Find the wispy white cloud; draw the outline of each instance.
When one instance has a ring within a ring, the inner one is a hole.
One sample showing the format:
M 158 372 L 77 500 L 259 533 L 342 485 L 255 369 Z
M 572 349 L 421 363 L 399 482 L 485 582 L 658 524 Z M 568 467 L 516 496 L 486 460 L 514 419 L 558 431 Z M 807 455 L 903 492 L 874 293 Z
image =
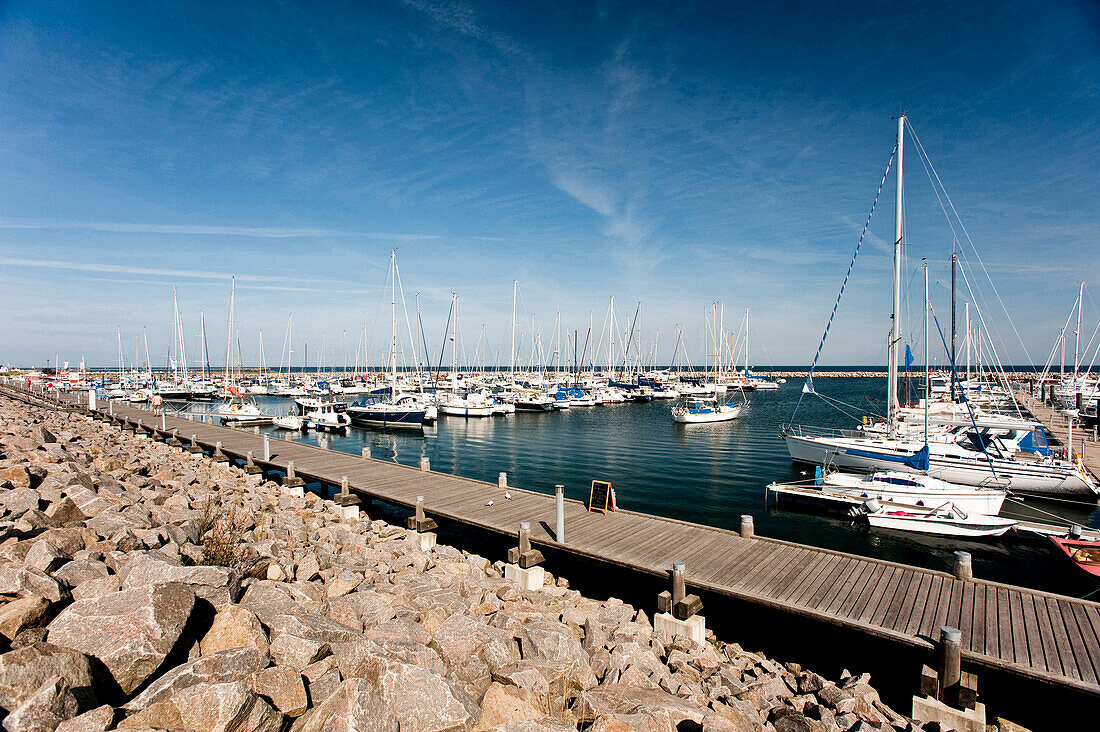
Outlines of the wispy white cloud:
M 346 236 L 351 237 L 399 241 L 426 241 L 439 239 L 439 235 L 407 233 L 346 231 L 320 228 L 292 228 L 156 224 L 104 222 L 37 221 L 13 219 L 0 219 L 0 229 L 29 230 L 81 230 L 123 233 L 177 235 L 226 236 L 281 239 L 290 238 Z
M 228 280 L 233 279 L 246 283 L 289 281 L 303 281 L 298 278 L 256 275 L 234 275 L 230 273 L 187 269 L 155 268 L 102 263 L 79 262 L 47 259 L 33 259 L 0 257 L 0 264 L 5 266 L 77 271 L 174 279 Z
M 406 6 L 425 14 L 436 22 L 461 34 L 488 44 L 505 55 L 518 58 L 530 58 L 528 54 L 517 41 L 505 34 L 492 30 L 480 22 L 476 11 L 472 6 L 461 2 L 426 2 L 422 0 L 403 0 Z

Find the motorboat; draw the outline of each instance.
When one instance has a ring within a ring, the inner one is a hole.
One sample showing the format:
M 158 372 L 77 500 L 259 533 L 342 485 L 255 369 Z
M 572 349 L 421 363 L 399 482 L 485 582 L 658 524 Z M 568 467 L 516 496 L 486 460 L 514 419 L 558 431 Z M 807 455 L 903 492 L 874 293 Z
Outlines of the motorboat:
M 1074 563 L 1080 570 L 1094 577 L 1100 577 L 1100 539 L 1093 537 L 1082 537 L 1079 526 L 1073 526 L 1065 537 L 1053 536 L 1048 537 L 1056 553 Z
M 389 428 L 422 429 L 426 419 L 426 407 L 415 400 L 399 398 L 395 401 L 390 401 L 380 396 L 368 396 L 347 406 L 347 414 L 355 426 Z
M 444 399 L 438 404 L 439 413 L 449 416 L 470 417 L 488 417 L 494 414 L 494 405 L 492 400 L 484 395 L 477 392 L 471 392 L 463 396 L 453 395 Z
M 930 509 L 917 511 L 900 507 L 888 507 L 881 504 L 875 499 L 868 499 L 860 508 L 852 510 L 856 516 L 865 518 L 872 527 L 936 535 L 977 538 L 1001 536 L 1019 523 L 1003 517 L 966 513 L 949 501 Z
M 220 417 L 223 422 L 238 422 L 264 419 L 264 416 L 255 403 L 239 398 L 222 404 L 217 407 L 216 414 Z
M 306 421 L 300 416 L 291 414 L 279 417 L 273 417 L 272 422 L 273 426 L 279 429 L 294 431 L 304 431 L 306 428 Z
M 347 405 L 342 402 L 325 401 L 320 403 L 317 407 L 306 412 L 304 416 L 309 428 L 319 431 L 334 432 L 346 434 L 351 423 L 350 416 L 346 413 Z

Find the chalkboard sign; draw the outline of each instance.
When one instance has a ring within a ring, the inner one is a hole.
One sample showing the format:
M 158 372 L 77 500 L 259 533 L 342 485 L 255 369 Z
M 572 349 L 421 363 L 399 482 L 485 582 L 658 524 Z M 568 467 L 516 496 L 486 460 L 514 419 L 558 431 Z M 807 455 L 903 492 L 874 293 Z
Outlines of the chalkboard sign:
M 597 511 L 606 514 L 607 512 L 616 510 L 614 491 L 610 483 L 596 480 L 592 480 L 588 509 L 593 512 Z

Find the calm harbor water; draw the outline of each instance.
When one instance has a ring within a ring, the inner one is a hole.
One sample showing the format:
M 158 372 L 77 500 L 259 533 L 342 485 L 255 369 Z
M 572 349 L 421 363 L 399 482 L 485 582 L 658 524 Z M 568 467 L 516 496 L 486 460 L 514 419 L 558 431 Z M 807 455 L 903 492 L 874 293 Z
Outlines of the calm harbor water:
M 470 420 L 444 416 L 424 434 L 351 428 L 349 436 L 310 433 L 292 436 L 280 430 L 272 434 L 358 455 L 368 444 L 373 457 L 415 467 L 427 455 L 434 470 L 496 483 L 498 472 L 507 472 L 510 486 L 552 493 L 555 483 L 564 484 L 567 497 L 586 500 L 592 479 L 611 481 L 621 508 L 737 530 L 741 514 L 753 514 L 757 534 L 936 569 L 950 570 L 954 549 L 970 551 L 978 577 L 1080 596 L 1097 588 L 1051 554 L 1044 541 L 1014 537 L 981 541 L 951 540 L 865 528 L 841 513 L 799 512 L 777 507 L 765 496 L 768 482 L 812 478 L 812 469 L 793 464 L 779 435 L 780 425 L 789 421 L 801 391 L 801 381 L 792 378 L 777 391 L 749 394 L 750 408 L 736 421 L 707 425 L 678 425 L 671 420 L 668 401 L 568 409 L 548 414 L 524 413 Z M 854 414 L 873 414 L 882 410 L 885 398 L 885 378 L 817 379 L 817 390 L 856 408 Z M 1063 514 L 1084 525 L 1100 526 L 1100 509 L 1030 500 L 1025 508 L 1007 505 L 1001 514 L 1043 520 L 1031 507 Z M 805 425 L 852 427 L 852 420 L 813 395 L 804 398 L 795 421 Z M 270 414 L 285 414 L 294 407 L 289 398 L 257 397 L 259 407 Z M 210 405 L 194 404 L 192 412 L 214 408 Z

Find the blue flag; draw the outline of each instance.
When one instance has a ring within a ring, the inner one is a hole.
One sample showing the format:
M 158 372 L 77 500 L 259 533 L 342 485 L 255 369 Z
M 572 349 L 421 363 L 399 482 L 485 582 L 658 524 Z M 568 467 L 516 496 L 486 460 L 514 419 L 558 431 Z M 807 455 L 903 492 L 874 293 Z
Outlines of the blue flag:
M 907 344 L 905 348 L 905 369 L 908 370 L 914 359 L 909 345 Z

